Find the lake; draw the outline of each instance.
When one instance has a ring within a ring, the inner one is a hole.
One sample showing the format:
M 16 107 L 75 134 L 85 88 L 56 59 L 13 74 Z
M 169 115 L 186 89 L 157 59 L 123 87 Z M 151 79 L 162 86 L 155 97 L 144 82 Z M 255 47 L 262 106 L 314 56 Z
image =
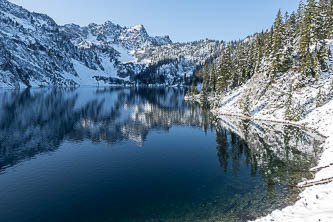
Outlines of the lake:
M 323 140 L 313 133 L 292 126 L 244 121 L 228 118 L 217 120 L 205 109 L 196 104 L 184 101 L 185 90 L 173 88 L 80 88 L 76 89 L 52 89 L 0 90 L 0 221 L 6 222 L 85 221 L 109 222 L 184 221 L 192 222 L 201 221 L 244 221 L 266 215 L 274 210 L 295 202 L 298 195 L 297 183 L 311 176 L 308 170 L 315 164 L 320 153 L 319 146 Z

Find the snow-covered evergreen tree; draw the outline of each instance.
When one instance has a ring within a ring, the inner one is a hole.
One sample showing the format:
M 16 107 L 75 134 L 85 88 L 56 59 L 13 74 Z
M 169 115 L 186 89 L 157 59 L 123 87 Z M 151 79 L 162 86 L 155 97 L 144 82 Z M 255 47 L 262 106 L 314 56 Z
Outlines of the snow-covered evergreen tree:
M 316 106 L 317 108 L 322 106 L 324 102 L 324 96 L 321 89 L 319 89 L 316 99 Z
M 295 115 L 294 121 L 299 121 L 303 118 L 304 112 L 304 111 L 302 107 L 300 102 L 298 102 L 296 108 L 295 112 L 296 116 Z
M 230 45 L 227 45 L 227 46 L 223 52 L 222 55 L 222 61 L 219 66 L 218 70 L 217 87 L 219 92 L 224 92 L 228 90 L 229 85 L 231 77 L 232 77 L 233 71 L 231 56 L 231 50 Z
M 274 23 L 273 28 L 273 34 L 272 51 L 270 56 L 271 58 L 271 73 L 275 74 L 275 73 L 283 71 L 287 68 L 285 67 L 284 66 L 284 61 L 286 60 L 286 56 L 287 56 L 284 49 L 285 49 L 284 45 L 285 33 L 285 29 L 282 18 L 281 11 L 279 10 Z
M 294 115 L 293 98 L 293 88 L 292 84 L 290 84 L 289 89 L 287 96 L 287 98 L 285 104 L 285 113 L 284 118 L 285 120 L 289 120 L 290 121 L 294 119 Z
M 251 108 L 250 93 L 248 90 L 245 94 L 244 98 L 243 98 L 241 106 L 242 110 L 242 114 L 245 116 L 250 117 L 251 115 Z

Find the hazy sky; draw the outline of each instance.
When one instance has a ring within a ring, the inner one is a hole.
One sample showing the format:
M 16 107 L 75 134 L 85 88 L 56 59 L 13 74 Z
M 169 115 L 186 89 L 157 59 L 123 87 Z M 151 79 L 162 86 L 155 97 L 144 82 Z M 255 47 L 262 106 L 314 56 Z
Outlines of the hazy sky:
M 99 24 L 103 23 L 108 20 L 123 26 L 131 26 L 139 24 L 143 24 L 150 35 L 169 35 L 173 41 L 181 41 L 183 42 L 208 38 L 219 40 L 235 40 L 270 27 L 279 8 L 285 11 L 291 11 L 296 10 L 298 4 L 298 0 L 203 0 L 199 1 L 195 0 L 9 0 L 12 2 L 20 5 L 32 11 L 49 14 L 58 24 L 75 23 L 81 25 L 86 25 L 93 22 Z

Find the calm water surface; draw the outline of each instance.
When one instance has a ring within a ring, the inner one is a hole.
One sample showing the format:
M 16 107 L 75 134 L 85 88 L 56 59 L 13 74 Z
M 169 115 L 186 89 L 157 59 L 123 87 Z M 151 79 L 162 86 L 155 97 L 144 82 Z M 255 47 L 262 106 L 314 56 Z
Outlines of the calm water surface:
M 75 90 L 60 89 L 0 90 L 0 221 L 5 222 L 85 221 L 118 222 L 163 221 L 244 221 L 268 214 L 274 209 L 283 207 L 297 199 L 297 190 L 295 184 L 311 176 L 306 172 L 315 162 L 321 140 L 311 133 L 293 127 L 263 124 L 226 119 L 217 122 L 208 112 L 194 104 L 183 101 L 184 89 L 138 89 L 80 88 Z

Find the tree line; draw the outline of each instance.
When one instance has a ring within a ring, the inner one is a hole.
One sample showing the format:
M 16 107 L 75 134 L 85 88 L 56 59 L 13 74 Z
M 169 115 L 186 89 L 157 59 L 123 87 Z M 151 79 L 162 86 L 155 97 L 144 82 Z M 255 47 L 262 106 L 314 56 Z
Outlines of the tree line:
M 270 29 L 250 36 L 243 40 L 237 41 L 233 41 L 223 44 L 220 56 L 216 59 L 208 62 L 196 71 L 196 76 L 202 77 L 203 86 L 201 92 L 207 94 L 217 94 L 222 95 L 227 91 L 243 84 L 248 80 L 256 73 L 261 73 L 268 76 L 270 81 L 274 81 L 275 77 L 280 73 L 290 71 L 302 73 L 303 78 L 318 78 L 321 72 L 328 72 L 327 60 L 332 58 L 332 52 L 327 46 L 327 39 L 332 38 L 333 32 L 333 0 L 308 0 L 305 2 L 301 0 L 298 7 L 297 11 L 290 14 L 287 12 L 278 11 L 274 23 Z M 188 91 L 191 95 L 198 91 L 193 89 Z

